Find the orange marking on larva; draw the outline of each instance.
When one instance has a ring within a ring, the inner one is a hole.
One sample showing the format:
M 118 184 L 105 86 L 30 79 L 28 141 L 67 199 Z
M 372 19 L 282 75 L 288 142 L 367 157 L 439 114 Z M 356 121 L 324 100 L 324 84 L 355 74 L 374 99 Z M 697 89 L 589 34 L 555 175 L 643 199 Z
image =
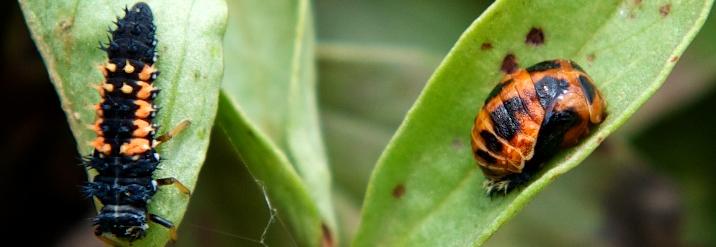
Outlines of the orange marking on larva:
M 105 65 L 105 69 L 108 71 L 112 72 L 116 72 L 117 66 L 116 64 L 109 62 Z
M 92 88 L 94 88 L 99 93 L 102 98 L 103 96 L 104 98 L 105 94 L 104 90 L 102 86 L 105 83 L 101 83 L 103 84 L 92 86 Z
M 127 60 L 125 65 L 123 69 L 124 72 L 128 74 L 129 74 L 133 73 L 135 69 L 134 66 L 132 66 L 130 62 Z
M 98 151 L 105 154 L 105 155 L 109 155 L 111 152 L 111 147 L 109 144 L 105 143 L 105 141 L 104 137 L 98 137 L 91 143 L 91 147 L 92 146 Z
M 100 104 L 96 104 L 93 106 L 97 116 L 102 117 L 103 115 L 103 110 L 102 110 L 100 105 L 101 103 Z
M 136 94 L 137 98 L 142 99 L 146 99 L 150 97 L 153 90 L 154 89 L 152 85 L 148 83 L 141 81 L 137 81 L 136 84 L 141 87 L 140 88 L 138 92 Z
M 104 119 L 98 118 L 95 122 L 92 128 L 98 137 L 99 136 L 103 136 L 103 132 L 101 128 L 101 125 Z
M 98 65 L 97 67 L 103 75 L 105 77 L 107 77 L 108 76 L 108 72 L 105 66 L 102 65 Z
M 102 86 L 106 92 L 112 92 L 114 89 L 114 85 L 109 83 L 104 83 Z
M 141 154 L 151 149 L 151 147 L 149 143 L 149 140 L 142 138 L 132 138 L 129 143 L 125 143 L 120 146 L 120 154 L 127 155 L 125 156 L 130 156 L 134 155 Z
M 155 72 L 157 70 L 155 70 L 153 65 L 151 66 L 145 65 L 142 69 L 138 75 L 138 78 L 143 81 L 146 81 L 150 79 L 151 78 L 151 74 Z
M 134 131 L 132 135 L 134 136 L 132 137 L 145 137 L 150 133 L 154 131 L 154 129 L 150 124 L 150 123 L 144 120 L 138 119 L 137 119 L 133 121 L 133 124 L 137 127 Z
M 128 94 L 130 94 L 133 90 L 133 88 L 125 83 L 123 83 L 122 87 L 120 89 L 123 93 Z
M 146 101 L 142 100 L 136 100 L 135 99 L 134 104 L 140 107 L 135 111 L 135 116 L 141 118 L 147 118 L 154 109 L 153 108 L 151 104 Z

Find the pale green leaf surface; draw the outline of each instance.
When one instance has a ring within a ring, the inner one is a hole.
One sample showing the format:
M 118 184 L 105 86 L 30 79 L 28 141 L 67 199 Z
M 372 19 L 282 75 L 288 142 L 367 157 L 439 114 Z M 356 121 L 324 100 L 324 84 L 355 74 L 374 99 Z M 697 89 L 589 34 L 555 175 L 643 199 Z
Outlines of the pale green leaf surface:
M 225 108 L 220 109 L 220 123 L 233 143 L 243 142 L 246 135 L 259 136 L 261 141 L 255 142 L 263 147 L 234 146 L 256 179 L 262 181 L 279 212 L 279 217 L 287 219 L 288 224 L 301 244 L 315 246 L 321 238 L 322 225 L 335 230 L 335 219 L 330 194 L 331 176 L 329 172 L 319 126 L 315 92 L 314 38 L 309 0 L 262 1 L 258 0 L 238 0 L 228 2 L 231 13 L 225 41 L 226 47 L 226 70 L 223 86 Z M 281 180 L 277 174 L 286 178 Z
M 162 108 L 156 120 L 161 127 L 160 133 L 167 131 L 184 119 L 191 119 L 192 126 L 159 148 L 159 152 L 164 160 L 154 177 L 175 177 L 192 190 L 195 186 L 201 166 L 204 160 L 217 107 L 217 99 L 223 70 L 222 53 L 222 40 L 225 27 L 226 6 L 221 0 L 197 1 L 146 1 L 153 10 L 157 32 L 159 59 L 157 63 L 158 69 L 162 73 L 154 83 L 161 91 L 155 104 Z M 96 136 L 87 126 L 94 122 L 95 116 L 91 106 L 99 102 L 99 94 L 91 87 L 98 84 L 103 78 L 97 66 L 106 61 L 106 53 L 97 48 L 100 41 L 107 42 L 107 29 L 118 16 L 123 16 L 123 7 L 133 5 L 134 1 L 103 2 L 99 4 L 83 1 L 19 1 L 34 40 L 41 54 L 60 99 L 77 142 L 80 153 L 86 155 L 93 149 L 87 144 Z M 165 217 L 178 225 L 181 221 L 190 198 L 171 187 L 165 187 L 156 194 L 150 205 L 149 212 Z M 169 240 L 168 230 L 152 223 L 146 238 L 134 242 L 132 246 L 161 246 Z
M 512 217 L 532 198 L 550 182 L 577 165 L 609 134 L 626 121 L 660 86 L 680 55 L 704 22 L 713 1 L 702 0 L 680 1 L 514 1 L 497 1 L 468 28 L 434 74 L 379 161 L 368 186 L 361 225 L 353 245 L 358 246 L 460 246 L 481 244 L 502 224 Z M 558 154 L 529 185 L 502 198 L 489 199 L 481 188 L 484 178 L 476 167 L 470 149 L 469 134 L 473 119 L 488 93 L 501 77 L 500 68 L 503 58 L 512 52 L 523 67 L 548 59 L 565 58 L 577 61 L 593 77 L 608 103 L 608 118 L 579 145 Z M 538 46 L 524 44 L 526 35 L 532 27 L 542 28 L 545 34 L 545 44 Z M 492 43 L 492 49 L 480 49 L 485 42 Z
M 669 77 L 661 88 L 647 102 L 618 132 L 630 136 L 635 135 L 639 135 L 639 132 L 657 122 L 665 115 L 683 108 L 683 106 L 692 104 L 705 96 L 716 84 L 716 70 L 711 69 L 716 67 L 716 32 L 716 16 L 712 10 L 701 30 L 704 30 L 698 34 L 685 52 L 679 57 L 679 61 Z M 688 82 L 688 86 L 683 85 Z

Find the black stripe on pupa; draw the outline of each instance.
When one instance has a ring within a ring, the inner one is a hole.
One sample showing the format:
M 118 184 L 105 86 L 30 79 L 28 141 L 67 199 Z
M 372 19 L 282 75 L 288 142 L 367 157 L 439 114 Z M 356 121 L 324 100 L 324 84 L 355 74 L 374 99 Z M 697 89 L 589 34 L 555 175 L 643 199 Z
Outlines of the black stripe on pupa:
M 520 124 L 516 119 L 514 115 L 515 111 L 508 111 L 504 104 L 500 104 L 500 105 L 496 107 L 494 111 L 490 112 L 490 117 L 493 123 L 494 129 L 497 135 L 507 140 L 511 140 L 513 136 L 519 132 L 520 128 Z
M 496 158 L 491 155 L 483 150 L 478 149 L 475 153 L 478 156 L 483 159 L 488 163 L 493 164 L 497 161 Z
M 485 142 L 486 145 L 488 149 L 489 150 L 493 152 L 497 153 L 501 152 L 503 148 L 503 144 L 490 132 L 485 130 L 481 130 L 479 134 Z
M 571 109 L 558 112 L 551 112 L 546 114 L 545 120 L 541 126 L 535 146 L 534 151 L 535 155 L 531 161 L 540 163 L 553 156 L 559 149 L 561 143 L 562 143 L 564 136 L 572 127 L 577 125 L 581 121 L 579 115 Z
M 541 106 L 545 109 L 552 105 L 553 102 L 568 89 L 569 85 L 567 81 L 550 76 L 544 76 L 542 79 L 534 84 L 534 87 L 540 102 Z
M 580 75 L 578 79 L 580 83 L 581 88 L 586 96 L 590 104 L 592 104 L 595 96 L 595 92 L 594 88 L 592 84 L 588 78 L 582 75 Z
M 539 72 L 548 70 L 553 69 L 560 68 L 560 64 L 558 60 L 551 60 L 549 61 L 544 61 L 536 64 L 527 68 L 526 70 L 531 73 L 534 72 Z
M 484 104 L 487 104 L 491 99 L 495 97 L 501 92 L 503 87 L 506 85 L 510 84 L 512 81 L 512 79 L 509 80 L 501 83 L 500 83 L 493 88 L 486 98 L 484 102 Z

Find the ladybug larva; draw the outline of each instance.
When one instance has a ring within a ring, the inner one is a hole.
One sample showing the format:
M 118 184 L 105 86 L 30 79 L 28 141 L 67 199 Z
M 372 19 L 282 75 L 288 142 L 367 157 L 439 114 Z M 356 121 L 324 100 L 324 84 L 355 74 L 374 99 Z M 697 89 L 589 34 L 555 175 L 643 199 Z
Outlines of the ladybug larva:
M 96 235 L 103 241 L 110 245 L 122 245 L 110 236 L 130 242 L 144 237 L 150 222 L 169 228 L 173 239 L 176 238 L 176 226 L 167 219 L 149 212 L 148 205 L 151 199 L 158 190 L 158 186 L 172 185 L 187 195 L 191 191 L 174 177 L 153 179 L 153 175 L 161 160 L 156 148 L 160 144 L 165 142 L 189 126 L 190 121 L 184 120 L 172 130 L 155 138 L 158 126 L 153 122 L 158 108 L 153 102 L 159 91 L 153 84 L 159 73 L 155 68 L 157 43 L 152 11 L 146 3 L 139 2 L 130 9 L 124 9 L 125 16 L 116 21 L 117 29 L 110 30 L 111 36 L 108 45 L 100 44 L 100 49 L 107 52 L 107 62 L 100 67 L 105 79 L 97 89 L 100 95 L 100 103 L 95 106 L 97 119 L 92 128 L 98 136 L 92 143 L 94 150 L 84 161 L 84 165 L 98 172 L 96 176 L 84 186 L 84 192 L 87 196 L 96 198 L 101 204 L 101 209 L 93 220 Z
M 473 154 L 486 178 L 484 186 L 489 195 L 504 194 L 527 181 L 537 172 L 544 162 L 555 154 L 560 148 L 572 146 L 578 143 L 579 139 L 587 134 L 592 126 L 601 123 L 606 116 L 605 111 L 606 103 L 591 79 L 582 68 L 572 61 L 557 59 L 538 63 L 526 69 L 521 69 L 506 75 L 498 85 L 494 88 L 485 101 L 475 120 L 471 133 L 471 141 Z

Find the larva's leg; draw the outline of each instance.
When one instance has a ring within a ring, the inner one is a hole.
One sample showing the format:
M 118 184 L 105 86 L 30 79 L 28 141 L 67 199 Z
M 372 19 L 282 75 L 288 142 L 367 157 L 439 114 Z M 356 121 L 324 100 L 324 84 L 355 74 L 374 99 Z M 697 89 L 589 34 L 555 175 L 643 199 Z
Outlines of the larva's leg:
M 177 230 L 175 225 L 170 221 L 166 219 L 154 214 L 150 214 L 149 217 L 151 221 L 160 225 L 168 229 L 169 229 L 172 241 L 176 241 L 177 239 Z
M 154 144 L 155 147 L 166 141 L 170 140 L 170 139 L 178 134 L 191 125 L 191 121 L 187 119 L 186 119 L 184 120 L 183 120 L 173 128 L 173 129 L 166 133 L 156 138 Z
M 184 185 L 175 178 L 173 177 L 168 177 L 170 178 L 165 178 L 157 179 L 155 180 L 158 186 L 170 185 L 174 185 L 179 191 L 185 194 L 190 195 L 190 190 Z

